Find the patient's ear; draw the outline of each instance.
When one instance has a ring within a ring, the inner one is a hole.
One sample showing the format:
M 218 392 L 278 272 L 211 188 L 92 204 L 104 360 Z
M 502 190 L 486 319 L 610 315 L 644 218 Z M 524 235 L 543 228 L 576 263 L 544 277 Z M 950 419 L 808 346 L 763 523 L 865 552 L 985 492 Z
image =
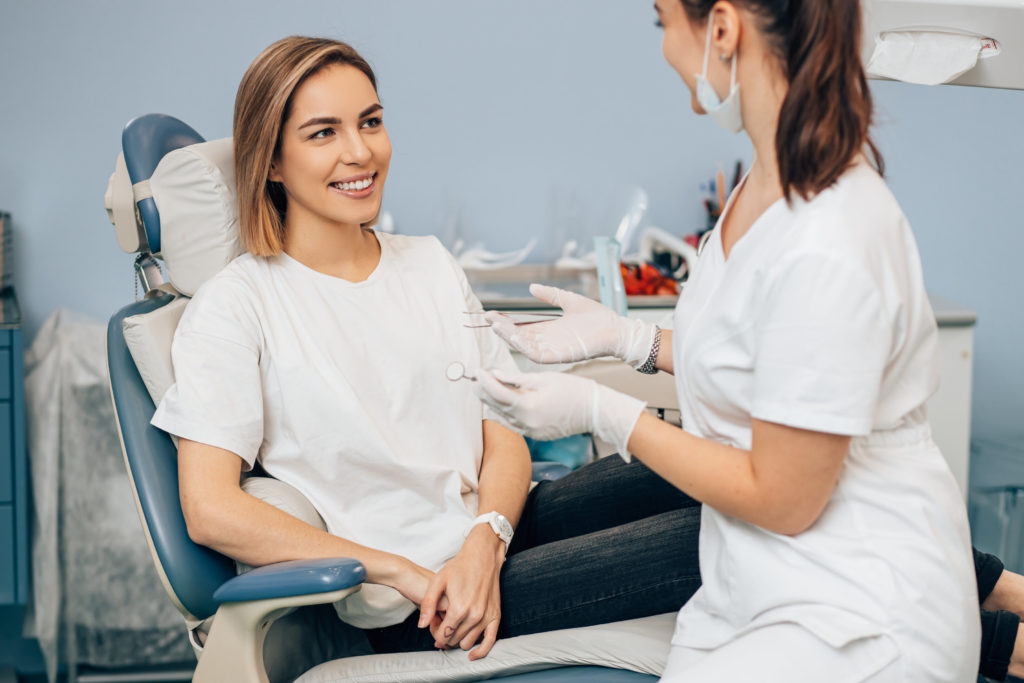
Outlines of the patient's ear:
M 274 182 L 284 182 L 278 170 L 276 160 L 272 161 L 270 169 L 268 176 L 268 180 Z

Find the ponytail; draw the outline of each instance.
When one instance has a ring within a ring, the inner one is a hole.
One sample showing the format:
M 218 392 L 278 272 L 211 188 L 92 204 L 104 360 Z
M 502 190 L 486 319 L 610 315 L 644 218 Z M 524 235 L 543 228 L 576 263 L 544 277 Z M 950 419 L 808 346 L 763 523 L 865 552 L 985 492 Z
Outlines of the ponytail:
M 788 201 L 793 190 L 804 199 L 831 186 L 860 153 L 866 152 L 880 174 L 884 171 L 884 162 L 869 133 L 873 111 L 872 99 L 861 60 L 859 43 L 861 27 L 860 9 L 858 0 L 815 0 L 795 3 L 783 64 L 789 83 L 788 91 L 781 107 L 776 135 L 776 152 L 781 184 Z
M 859 0 L 731 0 L 745 7 L 762 19 L 761 30 L 779 58 L 788 82 L 788 90 L 780 110 L 775 144 L 779 175 L 785 198 L 789 201 L 794 191 L 805 199 L 830 187 L 861 153 L 866 154 L 880 174 L 884 172 L 884 162 L 868 131 L 872 122 L 873 103 L 860 55 L 861 14 Z M 690 18 L 701 19 L 707 17 L 716 0 L 681 0 Z

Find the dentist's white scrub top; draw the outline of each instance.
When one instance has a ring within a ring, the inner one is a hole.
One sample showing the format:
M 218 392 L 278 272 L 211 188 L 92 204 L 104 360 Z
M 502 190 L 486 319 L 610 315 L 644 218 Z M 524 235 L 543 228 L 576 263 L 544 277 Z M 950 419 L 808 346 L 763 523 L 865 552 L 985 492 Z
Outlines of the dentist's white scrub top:
M 481 365 L 515 368 L 507 347 L 488 329 L 464 328 L 465 311 L 481 310 L 462 271 L 436 238 L 380 234 L 381 262 L 364 282 L 350 282 L 314 271 L 284 254 L 269 258 L 241 255 L 200 288 L 184 312 L 173 341 L 172 356 L 176 380 L 161 401 L 152 423 L 173 434 L 239 454 L 249 470 L 257 459 L 269 474 L 297 488 L 316 507 L 331 533 L 363 545 L 398 554 L 435 572 L 457 553 L 477 512 L 478 476 L 482 460 L 482 419 L 487 416 L 469 381 L 450 382 L 444 374 L 449 363 L 460 360 L 471 374 Z M 366 583 L 358 593 L 335 605 L 340 617 L 356 627 L 369 628 L 401 623 L 416 607 L 392 588 Z
M 675 375 L 685 430 L 744 450 L 751 447 L 751 418 L 853 438 L 836 487 L 819 519 L 805 532 L 793 537 L 776 534 L 704 506 L 700 538 L 702 586 L 679 614 L 672 648 L 714 649 L 762 626 L 795 622 L 835 649 L 862 637 L 884 634 L 892 639 L 906 662 L 906 681 L 974 681 L 981 643 L 978 608 L 967 520 L 960 492 L 930 433 L 924 403 L 938 386 L 937 326 L 924 289 L 917 247 L 906 219 L 880 176 L 863 160 L 808 203 L 794 194 L 791 206 L 781 199 L 766 211 L 724 257 L 718 224 L 675 310 L 673 344 Z

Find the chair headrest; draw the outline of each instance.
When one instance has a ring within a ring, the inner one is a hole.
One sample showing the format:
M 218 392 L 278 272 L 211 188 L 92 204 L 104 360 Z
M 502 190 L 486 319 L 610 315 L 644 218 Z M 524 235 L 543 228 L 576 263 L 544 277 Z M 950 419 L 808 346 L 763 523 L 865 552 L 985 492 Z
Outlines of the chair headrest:
M 169 281 L 181 293 L 190 296 L 206 281 L 244 251 L 239 233 L 233 159 L 233 147 L 231 137 L 178 148 L 163 156 L 150 179 L 150 189 L 160 217 L 161 254 Z
M 149 187 L 149 180 L 160 160 L 171 150 L 205 141 L 196 131 L 180 120 L 163 114 L 145 114 L 129 121 L 122 132 L 122 152 L 118 158 L 114 174 L 110 178 L 105 196 L 105 203 L 111 222 L 115 225 L 119 246 L 128 253 L 138 252 L 145 254 L 160 252 L 160 218 Z

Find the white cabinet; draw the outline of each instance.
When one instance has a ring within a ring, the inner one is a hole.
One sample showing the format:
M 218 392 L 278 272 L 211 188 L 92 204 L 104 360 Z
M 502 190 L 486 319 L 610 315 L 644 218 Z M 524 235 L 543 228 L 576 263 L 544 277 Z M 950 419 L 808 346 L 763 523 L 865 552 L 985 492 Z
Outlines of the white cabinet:
M 940 387 L 928 402 L 928 411 L 934 439 L 945 456 L 965 498 L 968 490 L 969 454 L 973 357 L 973 331 L 976 314 L 941 297 L 930 295 L 931 301 L 939 327 Z

